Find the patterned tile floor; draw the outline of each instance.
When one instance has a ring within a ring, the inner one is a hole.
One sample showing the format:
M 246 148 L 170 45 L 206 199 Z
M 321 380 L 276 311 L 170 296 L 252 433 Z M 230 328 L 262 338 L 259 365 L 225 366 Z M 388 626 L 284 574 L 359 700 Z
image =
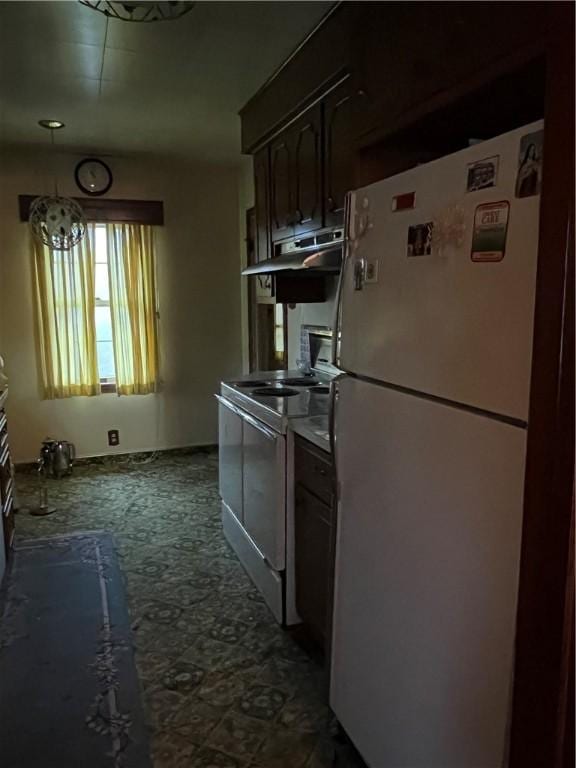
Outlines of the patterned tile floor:
M 162 455 L 150 463 L 102 463 L 77 466 L 72 477 L 48 482 L 51 505 L 58 507 L 54 516 L 39 518 L 27 515 L 24 506 L 37 504 L 38 480 L 34 472 L 17 473 L 20 512 L 16 519 L 18 536 L 26 537 L 79 530 L 111 530 L 116 535 L 126 582 L 137 651 L 136 655 L 151 730 L 154 768 L 354 768 L 363 765 L 350 748 L 334 739 L 334 722 L 327 704 L 325 671 L 278 626 L 222 535 L 218 504 L 216 454 Z

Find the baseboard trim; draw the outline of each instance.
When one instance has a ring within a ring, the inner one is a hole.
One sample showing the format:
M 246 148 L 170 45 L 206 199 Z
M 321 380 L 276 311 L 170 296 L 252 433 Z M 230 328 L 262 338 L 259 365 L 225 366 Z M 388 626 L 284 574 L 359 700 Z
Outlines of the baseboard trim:
M 187 446 L 151 450 L 116 453 L 97 454 L 90 456 L 84 456 L 76 458 L 74 462 L 74 466 L 79 466 L 95 464 L 123 464 L 129 462 L 145 461 L 156 454 L 169 455 L 183 455 L 206 454 L 216 453 L 219 450 L 217 444 L 207 444 L 203 445 Z M 34 461 L 14 462 L 16 470 L 23 471 L 38 470 L 38 460 Z

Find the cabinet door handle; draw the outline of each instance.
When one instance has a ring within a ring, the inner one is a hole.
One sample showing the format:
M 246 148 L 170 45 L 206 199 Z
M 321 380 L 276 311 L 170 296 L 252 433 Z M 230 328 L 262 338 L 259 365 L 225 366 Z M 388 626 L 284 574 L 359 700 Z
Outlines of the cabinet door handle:
M 329 196 L 327 199 L 328 207 L 328 211 L 333 212 L 336 208 L 336 203 L 333 197 Z
M 303 223 L 304 217 L 302 212 L 298 207 L 295 212 L 296 218 L 295 223 Z

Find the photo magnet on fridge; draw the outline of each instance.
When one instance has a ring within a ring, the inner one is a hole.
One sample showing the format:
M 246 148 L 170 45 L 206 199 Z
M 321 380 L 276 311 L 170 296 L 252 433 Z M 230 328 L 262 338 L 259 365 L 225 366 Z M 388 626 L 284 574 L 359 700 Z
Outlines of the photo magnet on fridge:
M 518 170 L 515 193 L 517 198 L 523 198 L 533 196 L 540 193 L 541 185 L 543 140 L 544 132 L 541 130 L 521 137 L 518 164 Z
M 499 161 L 499 156 L 494 156 L 468 165 L 467 174 L 467 192 L 471 192 L 484 189 L 495 186 L 497 182 L 498 167 Z
M 499 202 L 482 204 L 477 206 L 474 217 L 474 224 L 471 253 L 471 259 L 475 262 L 499 262 L 504 258 L 510 206 L 508 200 Z
M 409 226 L 408 231 L 407 256 L 410 257 L 430 255 L 431 253 L 433 226 L 433 222 L 427 222 L 427 223 Z

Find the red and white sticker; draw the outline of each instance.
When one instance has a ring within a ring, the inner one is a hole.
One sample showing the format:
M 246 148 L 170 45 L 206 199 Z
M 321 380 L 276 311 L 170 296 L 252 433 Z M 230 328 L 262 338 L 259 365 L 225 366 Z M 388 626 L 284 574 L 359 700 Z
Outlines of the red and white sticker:
M 414 209 L 415 205 L 415 191 L 394 196 L 392 199 L 392 211 L 397 212 Z

